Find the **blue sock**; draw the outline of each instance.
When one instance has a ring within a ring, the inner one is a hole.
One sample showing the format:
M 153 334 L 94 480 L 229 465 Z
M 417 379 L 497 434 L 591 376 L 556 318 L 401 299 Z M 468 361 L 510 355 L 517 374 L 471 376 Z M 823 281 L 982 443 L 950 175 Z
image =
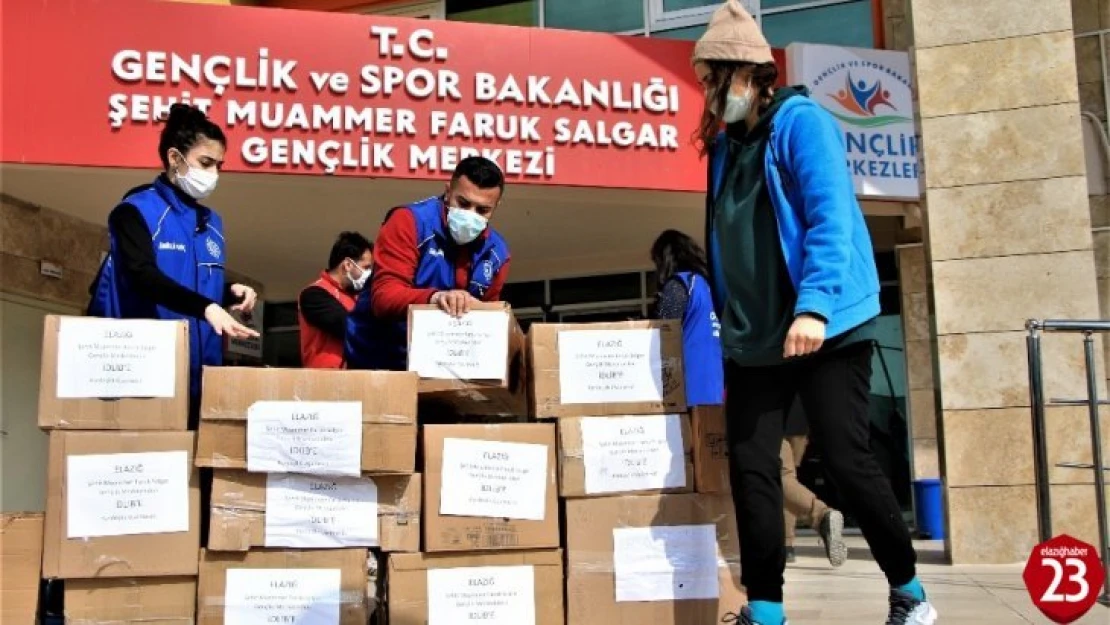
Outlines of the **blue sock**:
M 783 604 L 774 602 L 762 601 L 752 601 L 749 604 L 753 620 L 760 625 L 782 625 L 785 619 L 784 615 Z
M 925 601 L 925 593 L 922 585 L 920 581 L 916 576 L 908 583 L 899 587 L 897 589 L 909 594 L 919 601 Z

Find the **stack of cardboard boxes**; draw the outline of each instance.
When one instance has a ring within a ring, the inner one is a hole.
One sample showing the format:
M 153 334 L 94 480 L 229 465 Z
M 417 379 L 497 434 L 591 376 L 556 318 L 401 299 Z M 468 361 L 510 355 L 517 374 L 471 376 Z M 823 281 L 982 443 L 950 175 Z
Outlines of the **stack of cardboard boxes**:
M 323 621 L 343 625 L 365 625 L 373 608 L 376 555 L 369 552 L 419 551 L 421 477 L 415 473 L 417 379 L 411 373 L 295 369 L 211 368 L 205 370 L 197 458 L 198 466 L 213 469 L 208 541 L 201 557 L 198 614 L 200 624 L 297 622 L 307 614 L 317 614 Z
M 681 328 L 675 321 L 647 321 L 580 325 L 534 325 L 529 334 L 534 380 L 533 415 L 559 420 L 560 493 L 565 499 L 568 622 L 574 625 L 644 622 L 678 625 L 719 622 L 726 612 L 735 612 L 745 598 L 738 584 L 738 544 L 731 501 L 723 496 L 694 493 L 698 459 L 708 456 L 692 433 L 690 416 L 686 413 Z
M 269 623 L 428 625 L 590 625 L 641 621 L 673 625 L 716 621 L 745 601 L 738 583 L 738 547 L 728 490 L 722 414 L 702 408 L 686 412 L 680 325 L 670 321 L 566 325 L 536 324 L 526 338 L 506 305 L 481 305 L 460 320 L 425 306 L 410 310 L 410 372 L 206 368 L 197 438 L 187 431 L 187 338 L 183 323 L 52 318 L 48 322 L 40 423 L 51 431 L 50 493 L 46 517 L 42 576 L 64 580 L 67 620 L 87 625 Z M 35 533 L 36 517 L 4 518 L 3 537 Z M 208 510 L 200 510 L 198 466 L 211 494 Z M 30 558 L 7 549 L 1 555 L 6 579 L 11 565 Z M 23 605 L 5 595 L 5 616 Z M 201 522 L 206 524 L 207 544 L 200 546 Z
M 46 321 L 39 405 L 39 425 L 49 432 L 47 496 L 41 571 L 44 579 L 64 580 L 64 611 L 68 622 L 152 622 L 174 625 L 194 623 L 201 516 L 198 477 L 193 465 L 194 435 L 188 431 L 188 337 L 185 323 L 162 321 L 126 321 L 49 316 Z
M 551 423 L 527 423 L 527 367 L 524 337 L 507 305 L 481 305 L 461 319 L 453 319 L 434 309 L 415 306 L 410 315 L 410 369 L 420 375 L 422 438 L 421 461 L 425 477 L 423 554 L 391 554 L 388 569 L 389 625 L 463 624 L 467 623 L 561 625 L 565 622 L 562 598 L 563 574 L 558 503 L 555 428 Z

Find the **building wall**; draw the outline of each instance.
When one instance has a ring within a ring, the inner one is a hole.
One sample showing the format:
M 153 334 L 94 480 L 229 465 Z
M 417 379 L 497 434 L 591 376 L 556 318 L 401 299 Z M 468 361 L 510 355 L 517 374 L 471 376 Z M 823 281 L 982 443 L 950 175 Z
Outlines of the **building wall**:
M 88 290 L 98 271 L 102 254 L 108 250 L 108 235 L 106 226 L 91 223 L 52 209 L 37 206 L 5 194 L 0 194 L 0 291 L 47 302 L 84 309 L 89 300 Z M 252 286 L 262 298 L 263 284 L 230 270 L 226 274 L 229 283 L 238 282 Z M 40 273 L 40 264 L 43 260 L 63 267 L 63 278 L 57 279 L 44 277 Z
M 1081 130 L 1071 2 L 1065 0 L 909 0 L 924 163 L 924 230 L 929 299 L 935 333 L 934 370 L 937 385 L 939 458 L 947 489 L 950 555 L 956 563 L 994 563 L 1024 561 L 1037 538 L 1024 323 L 1027 318 L 1091 318 L 1100 314 Z M 1091 473 L 1052 468 L 1054 533 L 1065 532 L 1089 541 L 1097 541 Z M 1086 394 L 1081 342 L 1073 336 L 1050 336 L 1045 338 L 1045 378 L 1048 397 L 1077 398 Z M 1090 439 L 1083 409 L 1050 408 L 1048 418 L 1050 462 L 1090 460 Z
M 1107 124 L 1106 86 L 1104 82 L 1104 64 L 1110 67 L 1110 33 L 1105 35 L 1107 50 L 1103 56 L 1098 37 L 1090 34 L 1110 30 L 1110 3 L 1106 0 L 1072 0 L 1072 15 L 1073 27 L 1077 37 L 1075 42 L 1080 105 L 1081 111 L 1095 115 L 1102 123 L 1105 131 Z M 1090 195 L 1090 209 L 1099 285 L 1101 318 L 1110 320 L 1110 229 L 1110 194 Z M 1102 190 L 1110 190 L 1110 155 L 1103 152 L 1088 157 L 1103 163 L 1107 178 Z M 1105 372 L 1110 381 L 1110 333 L 1104 337 L 1107 358 Z M 1093 148 L 1097 153 L 1100 147 L 1096 144 Z

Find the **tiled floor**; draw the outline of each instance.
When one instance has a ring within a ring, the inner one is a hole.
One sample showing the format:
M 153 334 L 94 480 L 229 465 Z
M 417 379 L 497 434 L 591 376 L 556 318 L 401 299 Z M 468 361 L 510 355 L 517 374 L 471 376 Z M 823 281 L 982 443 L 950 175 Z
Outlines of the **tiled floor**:
M 786 606 L 791 625 L 883 625 L 886 617 L 887 584 L 861 537 L 848 538 L 852 550 L 849 562 L 839 569 L 832 570 L 814 538 L 799 537 L 797 546 L 798 558 L 796 563 L 787 567 Z M 943 548 L 939 543 L 919 542 L 918 547 L 920 564 L 919 575 L 940 615 L 938 625 L 975 625 L 1052 624 L 1032 604 L 1021 577 L 1023 565 L 977 566 L 951 566 L 944 563 Z M 1097 605 L 1085 617 L 1075 622 L 1080 625 L 1110 625 L 1110 609 Z

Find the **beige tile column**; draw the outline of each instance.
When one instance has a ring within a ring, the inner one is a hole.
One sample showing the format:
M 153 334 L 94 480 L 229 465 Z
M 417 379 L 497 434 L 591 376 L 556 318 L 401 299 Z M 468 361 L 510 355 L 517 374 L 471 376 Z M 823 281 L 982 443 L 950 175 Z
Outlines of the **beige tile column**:
M 938 418 L 936 409 L 933 358 L 934 345 L 928 298 L 927 265 L 923 243 L 898 246 L 897 251 L 907 379 L 908 404 L 913 454 L 912 475 L 914 479 L 940 477 L 940 462 L 938 452 Z
M 1037 539 L 1024 323 L 1030 317 L 1090 318 L 1098 315 L 1098 299 L 1081 136 L 1070 0 L 910 0 L 925 176 L 925 246 L 937 347 L 935 359 L 941 468 L 947 487 L 950 555 L 955 563 L 1023 562 Z M 1052 470 L 1056 530 L 1095 540 L 1092 477 L 1089 472 Z M 1077 397 L 1085 393 L 1081 344 L 1075 337 L 1048 337 L 1045 344 L 1045 378 L 1049 397 Z M 1051 461 L 1089 459 L 1089 438 L 1083 410 L 1056 408 L 1048 412 Z

